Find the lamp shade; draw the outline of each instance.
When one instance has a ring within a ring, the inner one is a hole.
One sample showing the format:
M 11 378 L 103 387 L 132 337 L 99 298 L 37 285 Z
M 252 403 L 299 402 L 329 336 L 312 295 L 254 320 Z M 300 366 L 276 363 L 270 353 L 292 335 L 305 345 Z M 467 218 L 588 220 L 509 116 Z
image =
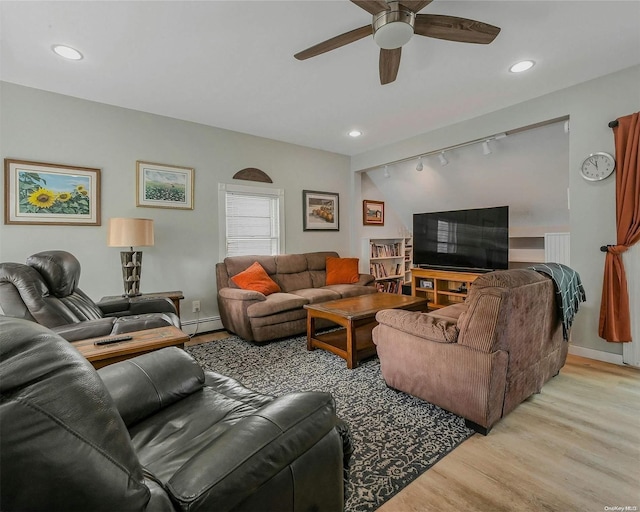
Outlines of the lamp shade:
M 108 224 L 107 243 L 109 247 L 121 247 L 150 246 L 154 246 L 154 232 L 152 219 L 133 218 L 110 218 Z

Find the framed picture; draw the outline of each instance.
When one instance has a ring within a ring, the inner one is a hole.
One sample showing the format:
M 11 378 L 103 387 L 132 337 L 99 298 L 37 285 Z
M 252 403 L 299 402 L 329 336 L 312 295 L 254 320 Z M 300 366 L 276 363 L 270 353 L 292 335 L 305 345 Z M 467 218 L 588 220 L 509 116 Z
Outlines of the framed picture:
M 100 215 L 100 169 L 9 159 L 5 159 L 5 224 L 73 225 L 99 226 L 101 222 Z
M 363 225 L 375 225 L 384 226 L 384 202 L 380 201 L 368 200 L 363 200 Z
M 142 207 L 170 208 L 175 209 L 194 209 L 193 199 L 194 193 L 194 168 L 174 166 L 141 161 L 137 161 L 137 176 L 136 205 Z
M 318 230 L 339 230 L 339 194 L 326 192 L 303 190 L 303 231 Z

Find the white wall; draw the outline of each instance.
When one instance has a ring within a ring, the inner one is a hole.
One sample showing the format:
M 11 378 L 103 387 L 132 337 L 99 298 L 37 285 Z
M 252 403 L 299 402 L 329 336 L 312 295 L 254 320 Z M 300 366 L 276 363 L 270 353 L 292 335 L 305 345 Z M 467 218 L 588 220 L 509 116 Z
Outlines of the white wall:
M 607 123 L 622 116 L 638 111 L 640 106 L 640 65 L 525 102 L 479 117 L 352 157 L 351 164 L 352 173 L 422 153 L 549 120 L 569 116 L 571 125 L 568 169 L 571 200 L 570 220 L 571 240 L 571 266 L 579 272 L 586 289 L 588 301 L 581 305 L 573 330 L 573 344 L 588 350 L 602 351 L 617 355 L 622 353 L 622 346 L 605 342 L 597 336 L 604 256 L 599 250 L 600 245 L 615 242 L 615 178 L 596 183 L 584 181 L 579 174 L 580 163 L 589 154 L 596 151 L 614 152 L 613 134 Z M 401 219 L 410 215 L 399 206 Z M 461 192 L 453 189 L 450 196 L 457 197 Z
M 43 250 L 60 249 L 74 253 L 82 265 L 81 288 L 94 298 L 122 293 L 119 249 L 106 247 L 106 226 L 108 217 L 129 216 L 155 219 L 156 246 L 143 248 L 142 292 L 182 289 L 185 296 L 182 309 L 183 320 L 192 321 L 191 300 L 200 300 L 204 319 L 218 316 L 214 265 L 218 260 L 218 182 L 257 185 L 259 184 L 231 179 L 238 170 L 248 167 L 258 167 L 270 176 L 274 183 L 264 185 L 285 190 L 286 251 L 291 253 L 321 250 L 334 250 L 345 256 L 349 255 L 351 229 L 349 204 L 350 176 L 349 157 L 206 126 L 87 101 L 7 83 L 0 83 L 0 157 L 101 168 L 102 225 L 98 227 L 78 226 L 0 225 L 0 261 L 24 262 L 29 255 Z M 195 168 L 195 209 L 186 211 L 135 207 L 136 159 Z M 341 215 L 339 232 L 302 232 L 302 189 L 340 192 Z
M 401 218 L 402 223 L 410 229 L 412 225 L 412 213 L 510 205 L 510 227 L 549 226 L 569 226 L 569 215 L 567 193 L 569 182 L 569 136 L 564 131 L 564 121 L 519 132 L 489 143 L 492 151 L 489 155 L 483 155 L 481 143 L 446 151 L 447 165 L 441 166 L 437 154 L 422 159 L 423 168 L 421 172 L 416 171 L 417 158 L 387 166 L 392 177 L 385 179 L 382 167 L 367 172 L 370 178 L 381 191 L 387 202 Z

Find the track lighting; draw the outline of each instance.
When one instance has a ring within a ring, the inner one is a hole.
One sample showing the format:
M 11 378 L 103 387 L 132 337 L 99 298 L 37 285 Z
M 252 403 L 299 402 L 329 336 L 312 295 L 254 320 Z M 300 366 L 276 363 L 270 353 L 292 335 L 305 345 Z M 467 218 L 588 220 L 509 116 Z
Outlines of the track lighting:
M 424 169 L 423 158 L 429 157 L 437 155 L 441 166 L 448 165 L 449 162 L 445 155 L 446 152 L 458 149 L 482 144 L 483 155 L 488 155 L 492 153 L 492 149 L 489 143 L 492 141 L 497 141 L 507 137 L 509 133 L 504 132 L 446 147 L 394 161 L 384 165 L 384 177 L 389 179 L 390 175 L 388 166 L 413 160 L 417 157 L 418 161 L 416 167 L 416 171 L 421 171 Z M 371 168 L 371 170 L 378 169 L 382 166 L 378 165 Z M 565 125 L 565 130 L 568 130 L 568 121 Z

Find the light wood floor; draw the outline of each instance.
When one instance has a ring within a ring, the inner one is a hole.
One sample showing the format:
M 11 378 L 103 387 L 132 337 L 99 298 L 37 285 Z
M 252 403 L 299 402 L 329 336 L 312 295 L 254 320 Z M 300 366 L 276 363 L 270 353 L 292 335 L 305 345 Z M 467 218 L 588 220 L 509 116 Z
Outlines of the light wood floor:
M 379 512 L 440 511 L 559 511 L 602 512 L 618 506 L 629 511 L 640 511 L 640 371 L 570 355 L 560 374 L 547 383 L 540 393 L 525 401 L 492 429 L 488 436 L 474 435 L 397 495 L 379 508 Z
M 488 436 L 474 435 L 381 507 L 378 512 L 464 511 L 491 512 L 509 511 L 600 512 L 617 510 L 640 512 L 640 370 L 632 369 L 570 355 L 560 374 L 545 385 L 541 393 L 525 401 L 494 427 Z M 191 343 L 207 342 L 225 337 L 226 333 L 215 333 L 194 338 Z

